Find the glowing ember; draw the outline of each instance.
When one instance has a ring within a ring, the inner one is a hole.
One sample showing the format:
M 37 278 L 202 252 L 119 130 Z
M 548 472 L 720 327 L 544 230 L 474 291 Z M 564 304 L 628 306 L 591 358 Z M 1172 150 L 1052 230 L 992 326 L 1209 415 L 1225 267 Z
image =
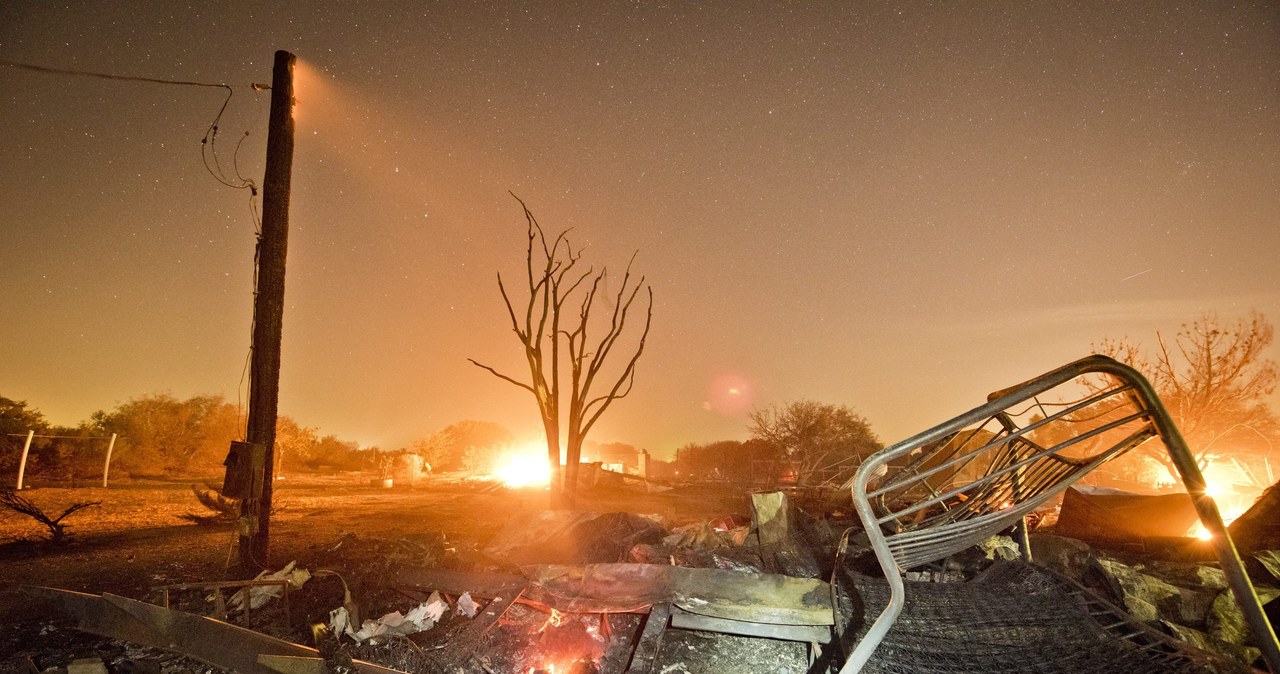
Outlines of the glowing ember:
M 547 620 L 539 629 L 537 633 L 541 633 L 549 627 L 559 627 L 563 625 L 564 621 L 563 615 L 553 608 L 552 607 L 550 615 Z
M 562 660 L 558 663 L 554 662 L 550 662 L 537 666 L 529 668 L 527 674 L 573 674 L 581 672 L 592 672 L 600 670 L 587 660 L 577 659 L 572 659 L 568 660 Z
M 493 471 L 494 475 L 506 485 L 512 487 L 544 487 L 550 484 L 551 473 L 545 452 L 534 448 L 529 448 L 506 454 L 500 459 L 499 464 Z

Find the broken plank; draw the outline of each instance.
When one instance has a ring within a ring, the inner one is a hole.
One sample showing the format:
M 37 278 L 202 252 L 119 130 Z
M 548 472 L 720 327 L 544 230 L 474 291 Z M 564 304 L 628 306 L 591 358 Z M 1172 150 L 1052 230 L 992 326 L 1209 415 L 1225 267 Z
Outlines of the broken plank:
M 753 622 L 799 625 L 830 625 L 834 623 L 829 584 L 819 580 L 771 574 L 757 574 L 725 570 L 620 563 L 579 566 L 548 565 L 524 567 L 523 571 L 535 584 L 530 593 L 561 611 L 581 613 L 636 612 L 654 604 L 672 603 L 688 611 L 708 616 Z
M 259 655 L 319 658 L 317 650 L 214 619 L 165 608 L 111 594 L 93 595 L 51 588 L 26 586 L 22 590 L 32 597 L 50 602 L 78 619 L 79 630 L 182 654 L 214 666 L 244 674 L 278 674 L 276 670 L 259 662 Z M 352 665 L 363 674 L 402 674 L 395 670 L 356 660 Z
M 257 662 L 258 654 L 289 655 L 316 655 L 303 646 L 275 638 L 218 620 L 161 607 L 115 595 L 103 594 L 102 600 L 128 613 L 151 628 L 157 636 L 152 645 L 185 654 L 205 662 L 241 672 L 262 671 Z
M 63 613 L 76 618 L 78 630 L 145 645 L 153 645 L 158 638 L 150 627 L 127 612 L 103 600 L 101 596 L 40 586 L 26 586 L 21 589 L 27 596 L 52 606 Z
M 632 655 L 631 661 L 626 670 L 627 674 L 648 674 L 653 671 L 664 633 L 671 615 L 671 605 L 667 603 L 660 603 L 652 606 Z
M 323 659 L 315 657 L 285 656 L 260 654 L 257 659 L 258 663 L 280 674 L 328 674 L 328 669 Z
M 675 607 L 671 616 L 671 627 L 676 628 L 715 632 L 742 636 L 767 638 L 808 643 L 824 644 L 831 641 L 832 636 L 830 627 L 811 625 L 784 625 L 727 619 L 701 615 Z

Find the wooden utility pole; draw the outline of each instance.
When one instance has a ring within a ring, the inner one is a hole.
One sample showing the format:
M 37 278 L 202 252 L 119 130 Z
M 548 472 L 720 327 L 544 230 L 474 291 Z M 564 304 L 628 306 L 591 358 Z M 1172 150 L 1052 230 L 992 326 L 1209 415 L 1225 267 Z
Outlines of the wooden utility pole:
M 250 496 L 242 501 L 241 519 L 249 526 L 242 526 L 238 549 L 240 565 L 244 568 L 265 568 L 268 564 L 269 519 L 272 503 L 274 441 L 278 402 L 285 272 L 292 159 L 294 146 L 293 91 L 294 54 L 282 50 L 275 53 L 263 189 L 262 230 L 257 243 L 257 260 L 247 432 L 246 441 L 264 448 L 261 498 Z

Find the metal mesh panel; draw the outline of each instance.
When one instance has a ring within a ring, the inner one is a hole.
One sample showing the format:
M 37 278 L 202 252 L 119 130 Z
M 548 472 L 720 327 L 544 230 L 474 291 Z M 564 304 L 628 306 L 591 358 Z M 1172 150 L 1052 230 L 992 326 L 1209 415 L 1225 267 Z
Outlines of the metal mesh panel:
M 1202 524 L 1211 533 L 1214 549 L 1253 638 L 1272 671 L 1280 672 L 1280 647 L 1213 500 L 1205 492 L 1205 482 L 1194 457 L 1148 381 L 1134 369 L 1099 354 L 1079 360 L 988 397 L 988 403 L 894 445 L 866 459 L 851 482 L 852 498 L 865 533 L 891 589 L 883 610 L 841 668 L 842 674 L 857 674 L 869 660 L 903 608 L 905 595 L 900 571 L 951 555 L 1005 528 L 1068 487 L 1091 470 L 1158 435 L 1189 492 Z M 919 644 L 934 636 L 924 633 Z
M 1254 671 L 1237 663 L 1180 646 L 1069 580 L 1035 566 L 1019 563 L 997 563 L 975 581 L 947 583 L 907 582 L 905 609 L 862 671 L 883 674 L 1089 673 L 1164 674 L 1248 673 Z M 860 640 L 891 592 L 885 579 L 842 574 L 839 611 L 860 628 L 844 636 L 846 645 Z
M 918 446 L 903 456 L 904 465 L 889 468 L 886 478 L 867 493 L 899 567 L 910 568 L 955 553 L 1008 526 L 1094 468 L 1130 450 L 1156 434 L 1149 415 L 1128 386 L 1117 381 L 1101 387 L 1081 377 L 992 414 L 935 441 Z M 1079 398 L 1070 402 L 1045 402 L 1065 395 Z

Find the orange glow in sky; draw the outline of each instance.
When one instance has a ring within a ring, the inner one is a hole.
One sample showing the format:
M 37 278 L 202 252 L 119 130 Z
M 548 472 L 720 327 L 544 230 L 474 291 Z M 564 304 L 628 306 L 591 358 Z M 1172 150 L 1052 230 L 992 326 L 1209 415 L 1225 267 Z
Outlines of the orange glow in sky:
M 395 449 L 464 419 L 496 421 L 520 437 L 541 430 L 531 395 L 467 363 L 473 357 L 523 381 L 529 374 L 495 281 L 521 282 L 526 238 L 518 194 L 551 233 L 569 229 L 584 266 L 620 273 L 631 257 L 654 291 L 653 324 L 632 390 L 593 426 L 591 440 L 629 443 L 665 458 L 686 443 L 746 438 L 750 409 L 802 399 L 851 406 L 890 444 L 982 403 L 987 394 L 1081 357 L 1107 336 L 1146 340 L 1214 310 L 1228 320 L 1252 309 L 1280 322 L 1279 89 L 1280 23 L 1273 3 L 1170 2 L 1148 3 L 416 3 L 413 12 L 388 11 L 388 4 L 319 1 L 238 9 L 207 3 L 17 3 L 3 24 L 4 60 L 238 87 L 219 123 L 219 160 L 261 186 L 269 97 L 247 88 L 269 80 L 276 49 L 295 53 L 296 126 L 281 355 L 280 412 L 322 433 Z M 216 87 L 165 87 L 0 67 L 0 167 L 3 396 L 27 402 L 54 423 L 74 426 L 135 396 L 163 392 L 240 399 L 251 325 L 255 223 L 248 193 L 214 181 L 201 161 L 201 138 L 227 97 Z

